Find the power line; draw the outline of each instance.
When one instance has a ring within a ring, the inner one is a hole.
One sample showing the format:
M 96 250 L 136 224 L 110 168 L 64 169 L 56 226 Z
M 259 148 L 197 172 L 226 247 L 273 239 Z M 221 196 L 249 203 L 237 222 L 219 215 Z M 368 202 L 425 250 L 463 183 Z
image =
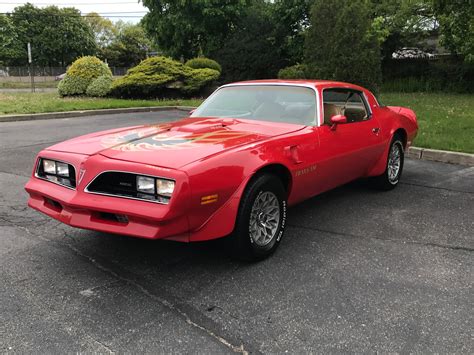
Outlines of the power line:
M 138 2 L 131 2 L 127 1 L 129 2 L 121 2 L 99 3 L 36 3 L 32 5 L 39 6 L 45 6 L 49 5 L 53 6 L 84 6 L 111 5 L 132 4 L 138 4 Z M 0 2 L 0 5 L 25 5 L 28 3 L 12 2 Z
M 55 17 L 86 17 L 95 18 L 99 17 L 110 18 L 142 18 L 146 12 L 142 15 L 116 15 L 119 13 L 115 13 L 110 15 L 106 14 L 89 15 L 77 14 L 35 14 L 32 16 L 28 16 L 28 15 L 25 17 L 50 17 L 48 18 Z M 0 15 L 12 15 L 12 13 L 8 12 L 0 12 Z M 21 14 L 22 16 L 27 15 L 25 14 Z
M 36 17 L 83 17 L 90 18 L 99 17 L 112 18 L 141 18 L 144 16 L 142 15 L 115 15 L 99 14 L 95 15 L 69 14 L 34 14 L 30 17 L 38 16 Z M 0 15 L 10 15 L 13 13 L 0 13 Z
M 145 14 L 149 12 L 147 11 L 125 11 L 123 12 L 102 12 L 98 13 L 99 15 L 104 14 L 109 14 L 113 15 L 118 14 Z
M 149 12 L 147 11 L 125 11 L 123 12 L 101 12 L 97 14 L 100 15 L 109 15 L 128 14 L 145 14 Z M 55 16 L 59 16 L 70 15 L 68 14 L 37 14 L 40 15 Z M 8 14 L 6 13 L 1 13 L 4 14 Z

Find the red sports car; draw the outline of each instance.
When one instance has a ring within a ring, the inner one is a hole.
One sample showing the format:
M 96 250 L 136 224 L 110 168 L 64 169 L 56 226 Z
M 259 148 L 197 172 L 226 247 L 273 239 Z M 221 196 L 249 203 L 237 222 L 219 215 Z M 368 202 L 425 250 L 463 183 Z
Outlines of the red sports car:
M 398 183 L 403 169 L 404 153 L 416 135 L 418 126 L 414 112 L 407 108 L 382 106 L 372 93 L 362 87 L 346 83 L 329 81 L 266 80 L 234 83 L 220 87 L 189 117 L 176 122 L 117 129 L 90 134 L 51 146 L 39 153 L 31 178 L 25 187 L 30 196 L 29 206 L 71 226 L 150 239 L 165 239 L 186 242 L 203 241 L 227 236 L 236 255 L 246 259 L 260 259 L 269 255 L 277 248 L 285 230 L 287 207 L 358 178 L 370 177 L 378 188 L 393 189 Z

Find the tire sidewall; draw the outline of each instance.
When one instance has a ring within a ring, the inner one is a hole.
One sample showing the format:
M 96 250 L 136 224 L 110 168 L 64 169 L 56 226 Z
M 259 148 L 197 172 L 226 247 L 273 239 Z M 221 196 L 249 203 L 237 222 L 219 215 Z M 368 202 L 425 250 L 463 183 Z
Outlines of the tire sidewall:
M 389 152 L 387 158 L 387 164 L 385 176 L 388 184 L 394 187 L 398 185 L 399 182 L 403 171 L 404 163 L 404 150 L 403 143 L 400 139 L 398 136 L 394 137 L 391 143 L 389 148 Z M 396 177 L 396 179 L 392 180 L 390 179 L 388 174 L 389 172 L 388 165 L 390 161 L 390 156 L 392 149 L 393 145 L 398 145 L 400 150 L 400 167 Z
M 240 252 L 248 253 L 251 258 L 263 258 L 269 255 L 275 251 L 281 241 L 285 231 L 287 215 L 287 199 L 286 192 L 280 180 L 276 177 L 272 175 L 264 175 L 257 178 L 249 184 L 249 186 L 241 203 L 234 233 L 234 238 L 237 238 L 240 245 Z M 250 229 L 250 218 L 252 209 L 255 202 L 259 196 L 267 191 L 272 192 L 277 198 L 280 210 L 280 219 L 277 231 L 271 241 L 267 244 L 262 246 L 255 243 L 251 236 Z

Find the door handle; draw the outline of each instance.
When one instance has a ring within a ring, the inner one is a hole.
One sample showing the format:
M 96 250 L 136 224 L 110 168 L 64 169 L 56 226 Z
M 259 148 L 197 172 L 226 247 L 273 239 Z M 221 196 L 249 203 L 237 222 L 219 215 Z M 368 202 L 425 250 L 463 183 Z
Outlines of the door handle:
M 378 128 L 374 128 L 373 127 L 372 132 L 377 135 L 380 133 L 380 128 L 376 127 Z

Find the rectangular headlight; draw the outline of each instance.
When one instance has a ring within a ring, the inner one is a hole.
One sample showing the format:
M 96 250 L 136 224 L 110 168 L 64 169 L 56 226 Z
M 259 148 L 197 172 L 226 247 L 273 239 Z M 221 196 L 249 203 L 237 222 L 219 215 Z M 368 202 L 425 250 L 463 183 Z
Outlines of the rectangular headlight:
M 43 159 L 42 161 L 44 174 L 45 173 L 48 174 L 56 174 L 56 163 L 55 161 Z
M 155 194 L 155 179 L 150 177 L 142 176 L 137 176 L 137 191 L 144 193 L 151 194 Z
M 167 196 L 171 196 L 174 190 L 175 186 L 175 182 L 170 180 L 161 179 L 157 179 L 156 182 L 157 194 Z
M 57 175 L 67 177 L 69 176 L 69 165 L 65 163 L 57 162 L 56 163 Z

